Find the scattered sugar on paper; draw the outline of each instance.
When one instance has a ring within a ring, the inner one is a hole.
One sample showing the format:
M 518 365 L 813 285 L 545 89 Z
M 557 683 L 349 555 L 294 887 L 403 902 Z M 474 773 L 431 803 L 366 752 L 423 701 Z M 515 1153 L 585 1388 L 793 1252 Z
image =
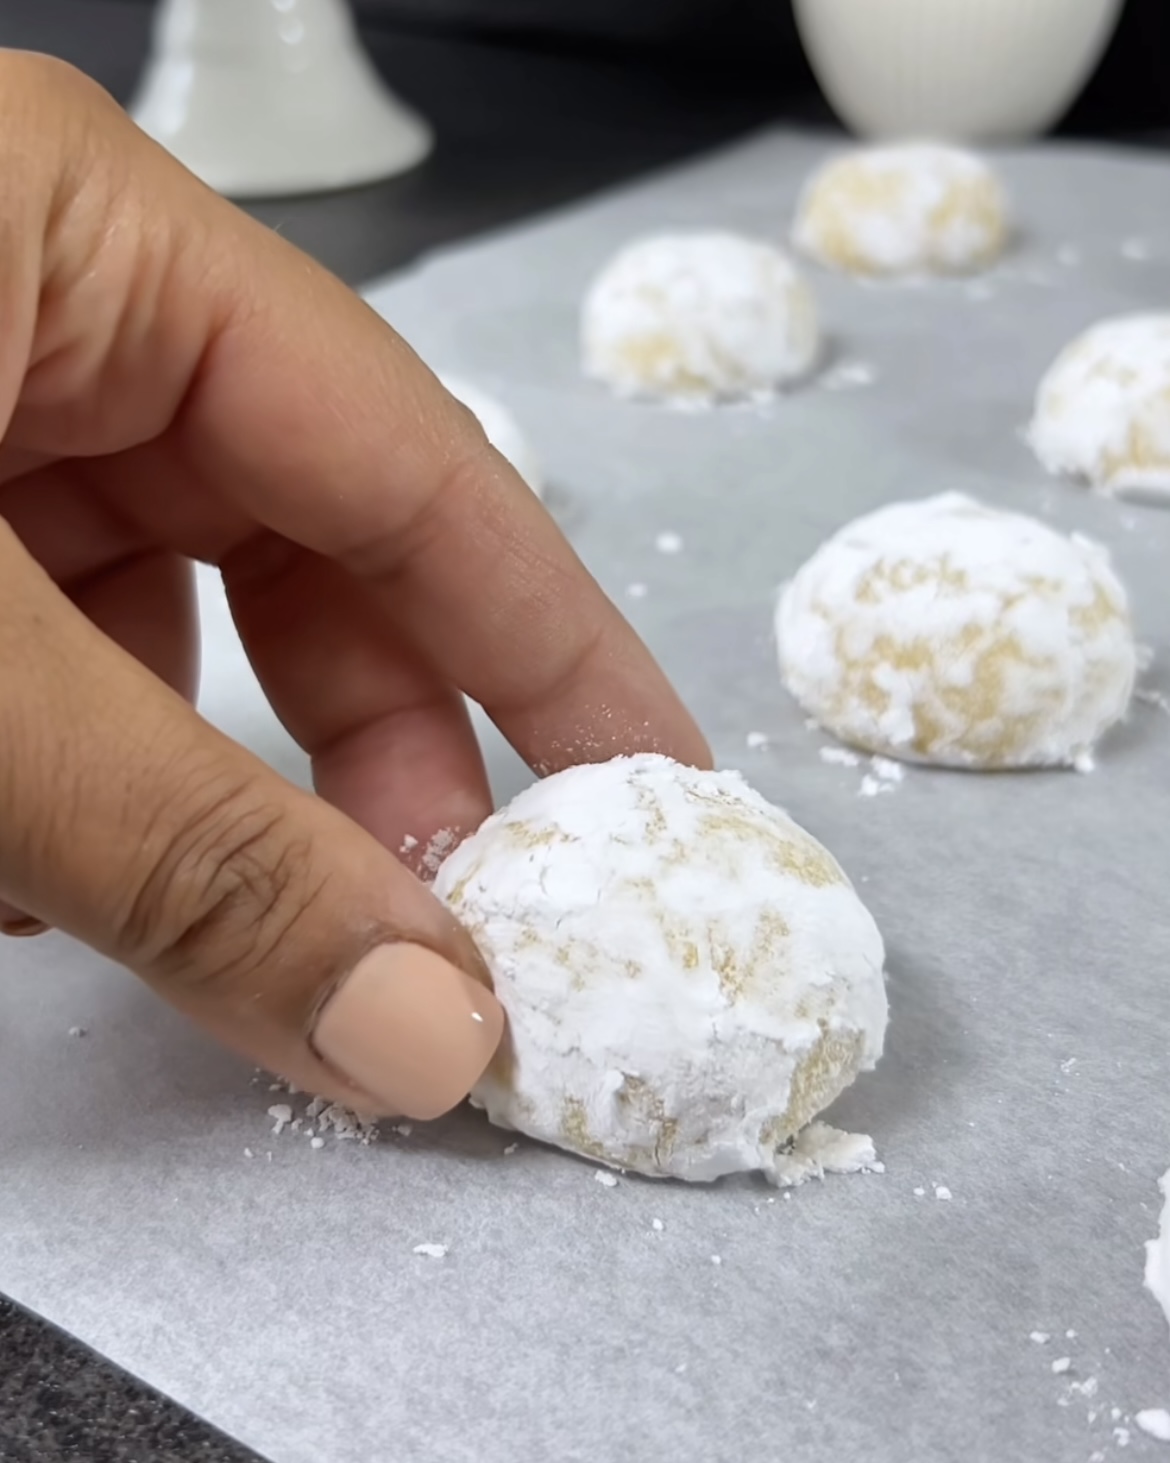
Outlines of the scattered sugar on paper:
M 885 1167 L 878 1162 L 872 1140 L 869 1136 L 849 1133 L 836 1129 L 821 1121 L 814 1121 L 798 1134 L 787 1151 L 777 1155 L 773 1181 L 779 1187 L 796 1187 L 811 1179 L 822 1179 L 829 1173 L 883 1172 Z
M 1123 1426 L 1118 1426 L 1113 1429 L 1113 1436 L 1119 1448 L 1123 1448 L 1128 1447 L 1131 1439 L 1131 1434 L 1129 1429 Z
M 664 1232 L 665 1224 L 660 1218 L 654 1218 L 652 1221 L 652 1228 L 655 1232 L 660 1233 Z
M 1131 237 L 1122 242 L 1120 250 L 1122 257 L 1131 262 L 1147 262 L 1153 258 L 1153 248 L 1148 240 L 1138 237 Z
M 1030 1333 L 1029 1339 L 1034 1343 L 1038 1345 L 1045 1345 L 1051 1338 L 1049 1333 L 1038 1331 L 1034 1331 Z
M 1134 699 L 1139 702 L 1155 708 L 1170 716 L 1170 697 L 1163 693 L 1149 688 L 1139 688 L 1134 691 Z
M 627 586 L 626 593 L 629 598 L 634 599 L 642 599 L 646 598 L 649 592 L 648 587 L 645 583 L 639 582 L 635 582 Z
M 418 838 L 410 834 L 406 834 L 403 839 L 399 851 L 400 855 L 404 855 L 408 854 L 418 847 L 419 842 Z
M 839 391 L 864 387 L 872 385 L 876 379 L 876 373 L 872 365 L 861 361 L 846 361 L 824 372 L 818 379 L 817 384 L 823 389 L 831 391 Z
M 943 1185 L 936 1185 L 934 1191 L 936 1200 L 946 1202 L 953 1200 L 953 1194 L 947 1186 Z
M 292 1122 L 292 1108 L 286 1104 L 276 1104 L 268 1107 L 267 1114 L 273 1121 L 274 1125 L 272 1130 L 274 1134 L 279 1135 Z
M 916 1186 L 913 1191 L 914 1196 L 918 1198 L 923 1198 L 926 1194 L 926 1188 L 921 1186 Z
M 442 1259 L 448 1254 L 448 1246 L 435 1243 L 422 1243 L 414 1247 L 413 1254 L 433 1259 Z
M 404 1122 L 395 1125 L 394 1132 L 405 1139 L 410 1138 L 413 1132 L 413 1125 L 409 1123 Z
M 769 744 L 769 739 L 766 734 L 758 731 L 749 731 L 746 736 L 746 745 L 751 750 L 761 750 L 767 748 Z
M 871 760 L 870 765 L 873 774 L 882 781 L 894 784 L 901 783 L 905 777 L 905 767 L 895 760 L 875 755 Z
M 1165 1200 L 1161 1215 L 1158 1236 L 1146 1243 L 1146 1260 L 1144 1274 L 1144 1284 L 1161 1306 L 1169 1324 L 1170 1322 L 1170 1169 L 1159 1180 L 1159 1188 Z
M 310 1147 L 315 1150 L 319 1150 L 325 1147 L 325 1140 L 319 1136 L 313 1136 L 310 1140 Z
M 658 552 L 665 555 L 675 555 L 681 553 L 684 547 L 684 540 L 677 532 L 669 531 L 663 531 L 656 536 L 655 545 Z
M 845 748 L 829 746 L 821 748 L 819 752 L 820 760 L 829 765 L 837 765 L 850 768 L 854 768 L 860 765 L 860 759 L 859 755 Z
M 593 1177 L 596 1182 L 605 1187 L 611 1189 L 616 1187 L 618 1183 L 618 1179 L 616 1175 L 606 1170 L 599 1169 L 594 1171 Z
M 1066 1356 L 1054 1360 L 1051 1364 L 1051 1369 L 1054 1374 L 1061 1375 L 1067 1373 L 1071 1367 L 1071 1358 Z
M 1141 1430 L 1151 1437 L 1160 1441 L 1170 1442 L 1170 1412 L 1164 1409 L 1145 1409 L 1135 1414 L 1134 1421 Z
M 519 1143 L 511 1143 L 503 1149 L 503 1157 L 509 1157 L 514 1155 L 519 1150 Z
M 88 1035 L 87 1029 L 81 1026 L 74 1026 L 68 1029 L 68 1036 L 72 1038 L 83 1038 Z
M 713 1254 L 710 1258 L 713 1265 L 718 1267 L 722 1265 L 722 1257 L 717 1254 Z

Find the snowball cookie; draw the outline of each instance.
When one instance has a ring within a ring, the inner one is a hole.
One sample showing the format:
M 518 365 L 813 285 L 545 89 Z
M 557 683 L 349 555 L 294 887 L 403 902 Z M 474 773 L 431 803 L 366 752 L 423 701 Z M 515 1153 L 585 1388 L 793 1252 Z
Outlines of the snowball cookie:
M 1104 321 L 1082 335 L 1064 350 L 1040 382 L 1029 437 L 1038 458 L 1049 471 L 1081 477 L 1103 493 L 1170 497 L 1170 314 L 1140 314 Z
M 1102 733 L 1125 714 L 1135 680 L 1136 652 L 1124 589 L 1112 571 L 1105 550 L 1081 537 L 1066 538 L 1037 521 L 982 505 L 962 494 L 952 493 L 917 502 L 897 503 L 847 525 L 809 560 L 781 595 L 776 622 L 782 676 L 801 706 L 844 742 L 892 757 L 954 767 L 998 769 L 1081 763 Z
M 588 291 L 582 311 L 583 370 L 621 394 L 683 400 L 729 398 L 771 389 L 807 374 L 818 356 L 819 334 L 815 304 L 809 288 L 785 255 L 773 246 L 721 231 L 644 238 L 625 247 L 607 266 Z
M 509 462 L 538 497 L 542 497 L 544 488 L 543 471 L 538 457 L 511 412 L 491 395 L 458 377 L 440 373 L 439 378 L 445 389 L 471 411 L 479 421 L 490 442 Z
M 882 937 L 842 871 L 825 849 L 733 772 L 698 772 L 659 756 L 643 755 L 564 771 L 525 791 L 447 859 L 434 887 L 477 939 L 509 1019 L 510 1042 L 471 1096 L 493 1122 L 606 1163 L 646 1174 L 701 1180 L 758 1169 L 775 1176 L 777 1150 L 881 1055 L 887 1018 Z
M 827 266 L 855 275 L 883 277 L 974 273 L 991 265 L 1003 251 L 1008 231 L 1006 201 L 997 177 L 983 161 L 967 151 L 941 144 L 911 143 L 858 149 L 829 161 L 808 181 L 798 207 L 792 242 L 806 255 Z

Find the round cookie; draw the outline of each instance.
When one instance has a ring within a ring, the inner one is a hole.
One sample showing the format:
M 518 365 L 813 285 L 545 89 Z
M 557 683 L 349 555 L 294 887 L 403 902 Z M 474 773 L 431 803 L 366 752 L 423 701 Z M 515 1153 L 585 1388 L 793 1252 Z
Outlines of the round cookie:
M 792 241 L 802 253 L 824 265 L 856 276 L 877 277 L 970 274 L 991 266 L 1002 253 L 1008 232 L 1005 195 L 994 173 L 978 156 L 957 147 L 932 143 L 905 143 L 861 148 L 829 160 L 807 182 L 798 206 Z
M 733 398 L 773 390 L 806 374 L 817 360 L 820 336 L 815 303 L 809 287 L 783 252 L 772 246 L 724 231 L 647 237 L 627 246 L 608 264 L 589 289 L 582 308 L 581 341 L 583 370 L 621 395 L 692 401 Z
M 986 769 L 1083 764 L 1100 735 L 1125 714 L 1134 684 L 1137 658 L 1125 591 L 1111 569 L 1106 550 L 1080 537 L 1067 538 L 1033 519 L 984 506 L 962 494 L 950 493 L 922 501 L 895 504 L 851 523 L 822 546 L 783 591 L 775 618 L 782 679 L 802 707 L 841 740 L 875 754 L 952 767 Z
M 1170 498 L 1170 314 L 1137 314 L 1099 322 L 1066 347 L 1040 381 L 1028 437 L 1039 460 L 1051 472 L 1080 478 L 1106 494 Z
M 490 442 L 509 462 L 538 497 L 543 497 L 544 479 L 540 460 L 512 413 L 493 396 L 459 377 L 439 372 L 439 378 L 445 389 L 471 411 L 479 421 Z
M 698 772 L 659 756 L 643 755 L 564 771 L 528 789 L 448 857 L 433 888 L 470 930 L 488 964 L 510 1026 L 504 1049 L 471 1096 L 493 1122 L 619 1168 L 698 1181 L 756 1169 L 776 1178 L 783 1145 L 881 1055 L 887 1019 L 883 940 L 838 864 L 815 840 L 732 772 Z

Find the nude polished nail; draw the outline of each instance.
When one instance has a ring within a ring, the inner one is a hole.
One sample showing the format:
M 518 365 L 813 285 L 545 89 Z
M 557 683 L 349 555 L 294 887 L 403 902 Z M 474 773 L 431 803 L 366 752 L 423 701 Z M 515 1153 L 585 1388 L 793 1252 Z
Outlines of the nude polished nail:
M 505 1020 L 502 1008 L 488 989 L 428 948 L 406 944 L 380 946 L 364 956 L 319 1014 L 312 1040 L 319 1056 L 380 1104 L 385 1113 L 424 1120 L 442 1115 L 464 1099 L 489 1065 L 503 1035 Z

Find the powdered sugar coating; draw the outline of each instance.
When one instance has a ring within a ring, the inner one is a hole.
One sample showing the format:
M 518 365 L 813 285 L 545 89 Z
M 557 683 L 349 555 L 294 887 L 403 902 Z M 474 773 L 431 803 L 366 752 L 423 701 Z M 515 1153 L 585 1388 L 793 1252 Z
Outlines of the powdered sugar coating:
M 756 1168 L 776 1178 L 778 1150 L 881 1055 L 887 1017 L 882 937 L 842 871 L 820 844 L 732 772 L 699 772 L 658 756 L 644 755 L 562 772 L 525 791 L 454 853 L 441 868 L 434 888 L 471 931 L 488 963 L 510 1024 L 505 1051 L 471 1095 L 493 1122 L 606 1163 L 646 1174 L 702 1181 Z
M 538 497 L 543 497 L 544 475 L 540 460 L 513 414 L 493 396 L 460 377 L 441 373 L 439 379 L 447 391 L 469 409 L 479 421 L 490 442 L 510 463 Z
M 1002 253 L 1008 233 L 1007 204 L 1001 185 L 992 170 L 976 155 L 956 147 L 924 142 L 860 148 L 830 160 L 807 182 L 798 207 L 792 241 L 800 251 L 824 265 L 855 275 L 882 277 L 971 273 L 989 267 Z
M 1080 477 L 1105 494 L 1170 496 L 1170 314 L 1135 314 L 1099 322 L 1065 348 L 1040 382 L 1028 437 L 1040 461 L 1050 472 Z
M 773 246 L 723 231 L 646 237 L 623 248 L 590 287 L 583 304 L 581 330 L 583 370 L 621 394 L 688 400 L 732 398 L 769 390 L 807 374 L 820 351 L 816 306 L 807 284 L 784 254 Z
M 962 494 L 952 493 L 917 502 L 898 503 L 855 521 L 829 540 L 805 565 L 780 596 L 776 627 L 782 677 L 802 707 L 844 742 L 893 757 L 956 767 L 993 769 L 1082 763 L 1102 733 L 1124 715 L 1132 692 L 1138 662 L 1125 593 L 1103 548 L 1080 537 L 1067 538 L 1033 519 L 984 506 Z

